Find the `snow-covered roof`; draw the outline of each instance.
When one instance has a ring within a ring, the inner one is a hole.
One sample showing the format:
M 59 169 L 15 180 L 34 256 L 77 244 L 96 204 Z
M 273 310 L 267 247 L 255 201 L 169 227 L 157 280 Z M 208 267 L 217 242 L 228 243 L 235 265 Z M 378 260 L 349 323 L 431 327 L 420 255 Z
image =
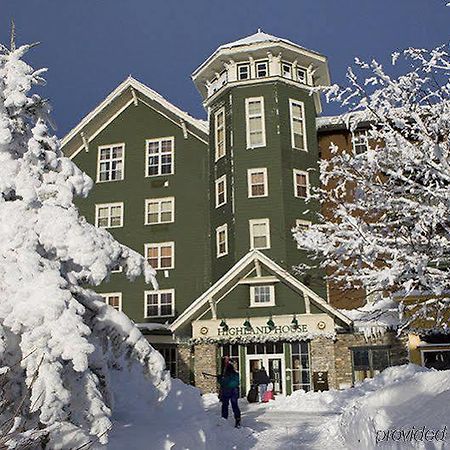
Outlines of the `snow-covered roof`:
M 194 118 L 189 114 L 176 106 L 169 101 L 160 94 L 131 76 L 131 75 L 118 86 L 93 110 L 86 115 L 61 141 L 63 147 L 79 133 L 83 130 L 85 126 L 97 116 L 117 98 L 130 89 L 131 89 L 158 103 L 164 108 L 184 121 L 197 129 L 202 133 L 207 135 L 209 133 L 208 122 L 204 120 Z
M 256 33 L 235 41 L 221 45 L 193 72 L 192 77 L 195 78 L 202 70 L 204 68 L 220 54 L 229 54 L 231 50 L 241 47 L 249 46 L 250 48 L 257 47 L 261 44 L 268 43 L 275 43 L 282 44 L 285 48 L 295 52 L 298 52 L 311 58 L 317 61 L 326 62 L 327 58 L 325 56 L 318 52 L 310 50 L 286 39 L 275 36 L 264 32 L 259 29 Z
M 298 45 L 288 40 L 271 35 L 264 32 L 258 29 L 258 32 L 233 42 L 227 43 L 220 46 L 218 50 L 226 48 L 231 48 L 244 45 L 249 45 L 257 43 L 266 42 L 284 42 L 298 47 Z
M 342 130 L 346 129 L 349 130 L 351 122 L 359 124 L 364 126 L 364 123 L 368 124 L 371 120 L 371 116 L 369 111 L 352 111 L 344 114 L 332 116 L 324 116 L 316 118 L 316 129 L 320 131 L 321 130 Z
M 186 323 L 192 320 L 195 315 L 200 311 L 202 307 L 213 302 L 213 297 L 237 277 L 241 275 L 249 265 L 258 262 L 264 265 L 272 273 L 294 288 L 308 297 L 310 301 L 322 310 L 332 316 L 338 319 L 345 324 L 350 325 L 351 319 L 328 303 L 312 290 L 301 282 L 286 270 L 281 267 L 265 254 L 257 250 L 251 250 L 238 261 L 236 262 L 234 266 L 195 300 L 178 317 L 169 327 L 174 332 Z

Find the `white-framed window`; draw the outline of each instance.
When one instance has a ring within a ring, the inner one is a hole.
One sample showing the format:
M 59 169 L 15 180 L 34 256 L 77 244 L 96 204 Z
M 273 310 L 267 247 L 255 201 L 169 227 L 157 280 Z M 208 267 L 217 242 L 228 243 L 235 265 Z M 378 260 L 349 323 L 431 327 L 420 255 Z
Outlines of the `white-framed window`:
M 123 215 L 124 205 L 122 201 L 117 203 L 101 204 L 95 204 L 95 223 L 98 228 L 117 228 L 123 226 Z
M 175 289 L 162 289 L 164 290 L 144 291 L 144 318 L 163 317 L 170 317 L 174 316 L 175 312 Z
M 294 230 L 292 230 L 296 233 L 301 233 L 306 231 L 310 228 L 312 223 L 310 221 L 302 219 L 296 219 L 296 225 Z M 300 243 L 297 242 L 297 248 L 300 250 L 302 250 Z M 328 288 L 328 283 L 327 285 L 327 290 Z
M 175 258 L 175 242 L 162 242 L 160 243 L 150 243 L 144 245 L 144 251 L 145 257 L 151 266 L 156 270 L 162 270 L 173 269 L 175 266 L 174 260 Z
M 248 197 L 251 198 L 264 197 L 268 196 L 268 187 L 267 168 L 253 168 L 247 170 L 248 192 Z
M 295 169 L 293 170 L 294 192 L 294 196 L 298 198 L 309 198 L 309 176 L 308 172 Z
M 305 112 L 304 105 L 302 102 L 291 99 L 289 100 L 290 112 L 291 141 L 292 148 L 307 151 L 306 133 L 305 116 Z
M 124 167 L 125 145 L 126 144 L 122 143 L 109 145 L 101 146 L 98 147 L 97 183 L 98 182 L 119 181 L 124 179 Z
M 270 249 L 270 222 L 268 218 L 262 219 L 253 219 L 249 220 L 250 242 L 250 249 Z
M 255 98 L 246 98 L 246 124 L 247 144 L 247 148 L 264 147 L 266 144 L 265 128 L 264 105 L 264 97 L 259 97 Z
M 308 230 L 311 226 L 311 221 L 306 220 L 302 219 L 296 219 L 296 229 L 301 232 Z
M 257 78 L 263 78 L 269 76 L 269 70 L 268 61 L 257 61 L 255 64 L 256 79 Z
M 250 307 L 260 307 L 275 306 L 275 290 L 274 285 L 254 285 L 250 287 Z
M 119 264 L 117 264 L 111 269 L 111 273 L 121 273 L 123 271 L 123 267 Z
M 226 152 L 225 123 L 225 108 L 223 107 L 216 112 L 214 116 L 215 130 L 215 159 L 216 161 L 221 157 L 225 156 Z
M 367 130 L 355 130 L 352 134 L 352 142 L 353 150 L 356 155 L 361 154 L 365 152 L 369 149 L 368 137 L 368 133 Z
M 217 230 L 216 231 L 216 252 L 217 258 L 228 254 L 228 229 L 227 224 L 225 224 L 215 229 Z
M 237 67 L 237 76 L 238 80 L 245 80 L 250 78 L 250 65 L 249 63 L 245 63 L 243 64 L 238 64 Z
M 166 138 L 148 139 L 146 141 L 146 177 L 174 174 L 174 147 L 175 137 L 164 137 Z
M 292 79 L 292 63 L 282 62 L 281 67 L 282 65 L 282 76 L 286 78 Z
M 216 208 L 217 208 L 227 203 L 227 184 L 226 175 L 223 175 L 223 176 L 216 180 L 215 183 L 215 198 Z
M 299 67 L 298 66 L 296 71 L 297 73 L 297 81 L 303 84 L 308 84 L 307 79 L 307 70 L 303 68 Z
M 175 218 L 175 197 L 168 197 L 164 198 L 145 199 L 145 224 L 148 225 L 155 224 L 170 223 L 174 222 Z
M 100 293 L 99 295 L 104 299 L 105 303 L 111 306 L 118 311 L 122 311 L 122 293 L 120 292 L 116 292 L 112 293 Z

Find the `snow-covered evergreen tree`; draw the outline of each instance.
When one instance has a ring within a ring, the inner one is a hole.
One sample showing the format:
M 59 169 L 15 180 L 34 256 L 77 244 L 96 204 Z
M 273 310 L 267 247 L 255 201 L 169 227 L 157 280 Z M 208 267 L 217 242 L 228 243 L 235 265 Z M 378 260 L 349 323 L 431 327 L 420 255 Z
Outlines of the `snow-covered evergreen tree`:
M 338 101 L 350 112 L 342 119 L 352 131 L 364 122 L 369 124 L 369 151 L 355 155 L 351 148 L 344 149 L 331 146 L 332 159 L 320 162 L 322 188 L 315 195 L 322 200 L 323 209 L 320 223 L 305 232 L 295 233 L 299 245 L 319 257 L 320 265 L 335 270 L 331 278 L 347 287 L 363 286 L 371 298 L 381 300 L 372 306 L 382 314 L 387 306 L 398 305 L 400 328 L 424 325 L 444 329 L 448 328 L 450 286 L 450 59 L 444 47 L 432 50 L 410 49 L 393 55 L 393 65 L 397 64 L 403 75 L 391 77 L 377 61 L 366 63 L 356 60 L 356 69 L 348 71 L 349 86 L 342 88 L 336 85 L 325 91 L 329 99 Z
M 122 313 L 105 304 L 98 295 L 83 286 L 97 285 L 107 279 L 112 268 L 120 264 L 129 280 L 143 275 L 147 282 L 154 282 L 154 272 L 142 256 L 115 241 L 107 231 L 95 228 L 81 217 L 73 203 L 74 196 L 86 196 L 92 185 L 92 180 L 61 153 L 58 141 L 49 130 L 49 107 L 46 101 L 30 90 L 43 82 L 43 70 L 34 70 L 22 59 L 32 46 L 25 45 L 18 48 L 13 44 L 10 49 L 2 46 L 0 50 L 0 349 L 0 441 L 3 449 L 28 437 L 24 432 L 34 435 L 40 430 L 47 448 L 91 448 L 107 442 L 113 398 L 109 386 L 109 373 L 111 366 L 125 370 L 129 364 L 140 364 L 150 379 L 156 401 L 167 394 L 170 384 L 162 356 L 151 347 L 133 323 Z

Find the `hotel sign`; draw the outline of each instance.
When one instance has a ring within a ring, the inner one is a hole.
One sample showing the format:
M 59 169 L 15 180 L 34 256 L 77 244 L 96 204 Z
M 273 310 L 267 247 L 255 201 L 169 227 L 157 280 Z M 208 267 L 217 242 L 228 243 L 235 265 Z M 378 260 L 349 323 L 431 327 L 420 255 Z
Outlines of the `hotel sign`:
M 287 315 L 273 316 L 272 319 L 274 324 L 272 327 L 267 324 L 269 317 L 243 318 L 200 320 L 194 321 L 192 324 L 194 338 L 237 338 L 241 336 L 255 336 L 305 334 L 309 333 L 320 334 L 326 334 L 334 332 L 334 322 L 332 318 L 325 314 L 301 314 L 296 316 L 298 325 L 292 324 L 293 315 Z M 220 326 L 223 320 L 224 320 L 227 326 Z M 248 319 L 250 326 L 243 325 Z

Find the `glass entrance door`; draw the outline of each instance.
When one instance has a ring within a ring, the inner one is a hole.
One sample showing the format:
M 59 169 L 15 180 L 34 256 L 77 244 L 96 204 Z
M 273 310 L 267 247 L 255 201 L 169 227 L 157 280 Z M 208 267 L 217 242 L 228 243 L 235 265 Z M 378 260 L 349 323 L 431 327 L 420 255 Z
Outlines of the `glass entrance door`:
M 274 394 L 283 394 L 283 385 L 282 362 L 282 358 L 276 357 L 267 354 L 268 363 L 266 367 L 268 368 L 268 374 L 270 379 L 273 384 L 273 388 Z
M 246 360 L 246 385 L 247 391 L 253 383 L 253 378 L 256 371 L 264 367 L 273 385 L 274 394 L 285 394 L 285 363 L 283 354 L 264 354 L 262 355 L 247 355 Z

